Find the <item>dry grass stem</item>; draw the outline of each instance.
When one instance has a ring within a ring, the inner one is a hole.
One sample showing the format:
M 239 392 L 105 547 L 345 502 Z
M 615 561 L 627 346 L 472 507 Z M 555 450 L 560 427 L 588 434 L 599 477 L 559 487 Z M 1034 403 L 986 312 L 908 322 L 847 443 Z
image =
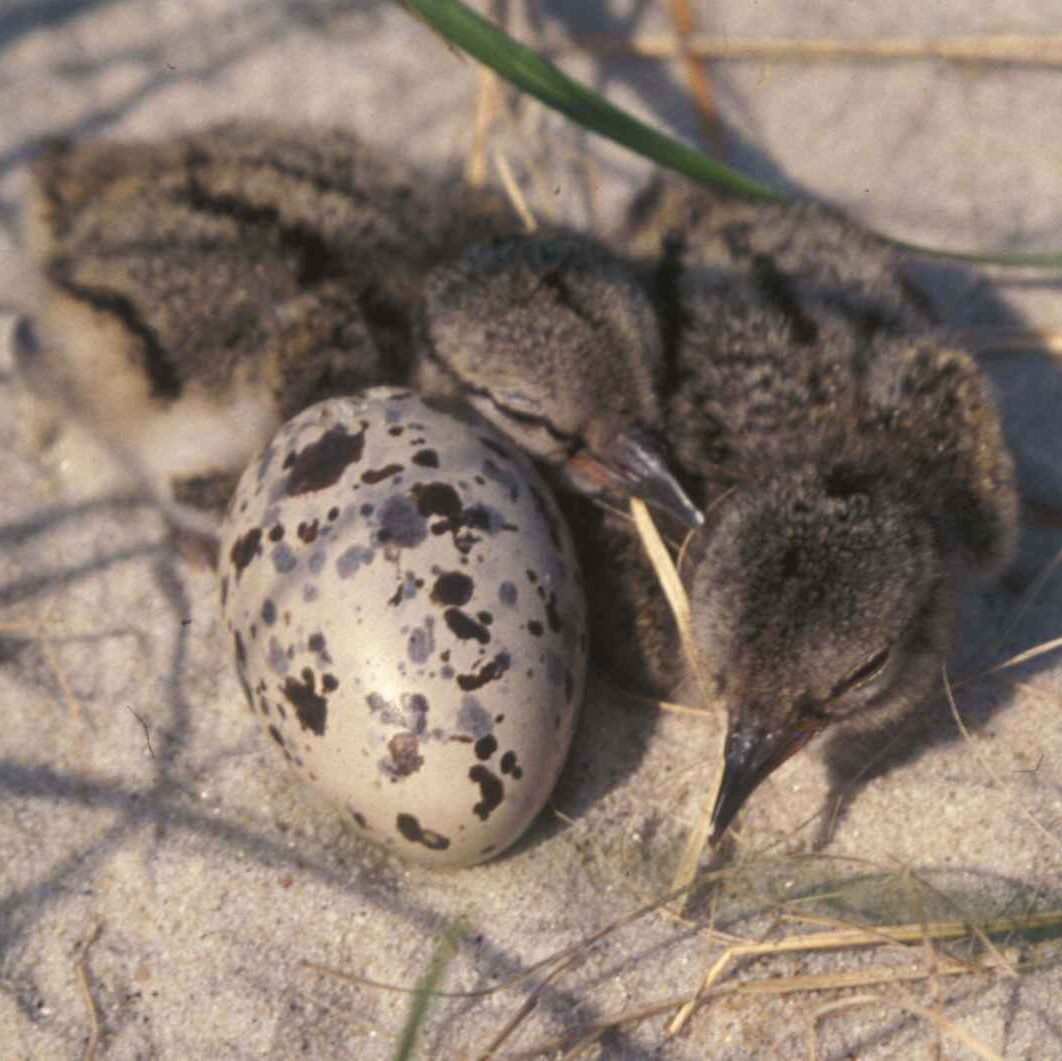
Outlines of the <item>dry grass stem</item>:
M 501 152 L 497 151 L 493 155 L 494 162 L 504 189 L 527 232 L 533 233 L 538 230 L 538 225 L 529 207 L 510 166 L 506 157 Z
M 939 1011 L 924 1006 L 909 998 L 905 992 L 901 992 L 903 1000 L 893 1003 L 902 1009 L 931 1023 L 941 1035 L 945 1034 L 966 1046 L 974 1054 L 989 1061 L 1004 1061 L 1002 1056 L 960 1026 L 944 1017 Z
M 722 869 L 703 874 L 699 879 L 680 888 L 673 889 L 613 921 L 594 933 L 571 945 L 535 962 L 519 973 L 490 987 L 464 991 L 439 990 L 430 992 L 434 997 L 462 999 L 482 998 L 519 985 L 537 972 L 585 952 L 599 941 L 665 907 L 674 900 L 683 896 L 694 886 L 707 885 L 734 874 L 732 870 Z M 382 981 L 303 958 L 299 965 L 312 971 L 360 986 L 365 986 L 398 994 L 415 994 L 418 987 Z
M 1009 796 L 1013 804 L 1032 826 L 1045 837 L 1053 847 L 1062 853 L 1062 840 L 1045 827 L 1017 796 L 1012 787 L 1001 778 L 988 762 L 973 739 L 961 717 L 952 690 L 945 664 L 942 670 L 943 684 L 951 712 L 957 727 L 984 773 L 998 788 Z M 1062 637 L 1051 644 L 1057 647 L 1062 647 Z M 1022 655 L 1029 656 L 1029 652 Z
M 477 1061 L 489 1061 L 533 1011 L 537 1006 L 540 995 L 546 988 L 580 959 L 581 954 L 573 954 L 554 968 L 528 996 L 511 1019 L 503 1027 L 491 1041 L 483 1052 L 477 1056 Z
M 661 710 L 671 713 L 680 714 L 704 718 L 716 716 L 718 712 L 709 707 L 701 708 L 670 701 L 645 698 Z
M 669 0 L 671 15 L 676 28 L 676 47 L 681 58 L 690 92 L 708 142 L 717 148 L 720 137 L 720 128 L 712 91 L 702 58 L 695 55 L 685 45 L 696 32 L 696 20 L 688 0 Z
M 715 986 L 708 991 L 699 993 L 693 1008 L 698 1008 L 714 998 L 730 996 L 771 996 L 810 992 L 845 990 L 860 988 L 891 986 L 906 982 L 926 981 L 932 975 L 957 976 L 970 974 L 970 969 L 964 964 L 946 964 L 931 971 L 921 963 L 916 965 L 872 968 L 850 972 L 774 977 Z M 598 1037 L 610 1029 L 641 1022 L 671 1011 L 688 1000 L 681 997 L 670 997 L 622 1011 L 562 1037 L 540 1043 L 526 1050 L 505 1055 L 510 1058 L 536 1058 L 570 1047 L 573 1042 L 583 1042 L 591 1035 Z M 990 960 L 978 967 L 977 972 L 988 973 L 994 971 Z M 888 1004 L 889 999 L 884 996 L 876 996 L 878 1001 Z
M 1062 563 L 1062 549 L 1060 549 L 1049 563 L 1042 569 L 1015 608 L 1008 620 L 996 643 L 996 651 L 1006 642 L 1010 635 L 1035 601 L 1041 594 Z
M 98 920 L 81 948 L 81 953 L 75 964 L 75 970 L 79 989 L 89 1018 L 90 1030 L 83 1057 L 84 1061 L 94 1061 L 100 1038 L 100 1027 L 98 1011 L 92 995 L 88 979 L 87 964 L 88 952 L 99 937 L 102 930 L 102 921 Z
M 903 37 L 856 40 L 833 38 L 747 38 L 696 33 L 685 37 L 680 44 L 669 34 L 645 34 L 625 39 L 611 34 L 582 34 L 549 42 L 553 51 L 575 47 L 599 54 L 621 54 L 653 59 L 671 59 L 686 54 L 700 59 L 778 61 L 934 61 L 1062 67 L 1062 34 L 1005 34 L 925 38 Z
M 851 928 L 791 937 L 780 940 L 736 945 L 725 950 L 707 972 L 698 991 L 685 1000 L 668 1029 L 669 1034 L 678 1034 L 706 995 L 711 993 L 728 966 L 737 959 L 795 953 L 808 953 L 831 950 L 849 950 L 893 943 L 910 944 L 968 937 L 972 934 L 983 937 L 1016 931 L 1044 928 L 1062 928 L 1062 910 L 1020 918 L 1001 918 L 981 925 L 976 932 L 968 921 L 945 921 Z M 1013 965 L 1003 960 L 994 949 L 990 961 L 974 965 L 941 955 L 939 965 L 931 971 L 920 965 L 918 978 L 927 978 L 934 973 L 949 975 L 1001 968 L 1013 973 Z M 878 981 L 861 981 L 862 973 L 786 978 L 785 983 L 800 982 L 805 985 L 829 982 L 837 986 L 837 976 L 845 978 L 844 987 Z M 782 981 L 775 979 L 761 982 L 776 985 Z M 752 990 L 746 983 L 742 990 Z
M 465 162 L 465 180 L 474 187 L 480 187 L 485 183 L 487 172 L 487 144 L 491 128 L 497 113 L 497 102 L 499 89 L 496 75 L 488 68 L 484 66 L 479 70 L 479 89 L 477 93 L 472 145 Z
M 1051 652 L 1062 649 L 1062 636 L 1043 643 L 1010 657 L 1002 662 L 976 674 L 970 678 L 964 679 L 962 684 L 994 674 L 1017 666 Z
M 689 662 L 695 663 L 696 658 L 690 625 L 691 614 L 689 600 L 670 555 L 658 531 L 645 502 L 638 498 L 631 498 L 630 509 L 634 524 L 676 621 L 683 649 Z
M 1005 969 L 1013 976 L 1017 975 L 1017 970 L 1012 963 L 995 944 L 988 933 L 982 928 L 977 919 L 970 914 L 957 899 L 933 885 L 934 884 L 908 866 L 905 873 L 918 887 L 921 892 L 929 893 L 956 913 L 964 923 L 968 925 L 971 932 L 985 949 L 994 956 L 1000 967 Z
M 675 566 L 660 536 L 647 506 L 640 499 L 631 498 L 630 508 L 634 523 L 676 621 L 684 654 L 694 676 L 702 704 L 710 702 L 709 687 L 701 672 L 691 629 L 691 614 L 689 600 Z M 711 827 L 712 812 L 722 776 L 721 748 L 716 760 L 714 783 L 706 787 L 708 795 L 701 807 L 672 880 L 672 890 L 683 888 L 694 880 L 701 857 L 707 845 Z
M 833 1014 L 864 1006 L 877 1004 L 880 1000 L 879 995 L 867 994 L 837 1000 L 822 1005 L 815 1009 L 808 1017 L 808 1054 L 810 1061 L 817 1061 L 818 1056 L 817 1025 L 819 1021 Z

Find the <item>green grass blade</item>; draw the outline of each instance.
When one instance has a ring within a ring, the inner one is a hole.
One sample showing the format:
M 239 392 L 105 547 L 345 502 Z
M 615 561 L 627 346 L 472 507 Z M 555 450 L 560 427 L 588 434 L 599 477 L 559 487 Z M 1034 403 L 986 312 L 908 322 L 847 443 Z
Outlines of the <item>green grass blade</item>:
M 394 1061 L 407 1061 L 411 1057 L 420 1031 L 435 993 L 438 989 L 448 965 L 454 956 L 458 945 L 465 934 L 466 928 L 464 921 L 460 920 L 455 924 L 450 926 L 437 946 L 427 969 L 418 983 L 411 1002 L 410 1011 L 395 1050 Z
M 457 0 L 403 0 L 404 4 L 451 42 L 494 70 L 513 85 L 570 118 L 579 125 L 616 142 L 647 158 L 696 180 L 754 198 L 782 202 L 782 195 L 626 113 L 597 93 L 578 83 L 531 49 L 517 42 L 496 26 Z
M 492 69 L 510 83 L 585 128 L 622 145 L 640 155 L 696 181 L 760 200 L 782 202 L 789 198 L 630 115 L 601 96 L 567 76 L 553 64 L 457 0 L 399 0 L 448 41 Z M 989 253 L 939 249 L 897 239 L 877 233 L 900 249 L 912 253 L 973 264 L 1062 269 L 1062 252 Z
M 900 250 L 919 255 L 978 265 L 998 265 L 1012 267 L 1040 268 L 1055 269 L 1062 268 L 1062 252 L 1003 252 L 987 253 L 983 252 L 939 249 L 909 242 L 877 233 Z

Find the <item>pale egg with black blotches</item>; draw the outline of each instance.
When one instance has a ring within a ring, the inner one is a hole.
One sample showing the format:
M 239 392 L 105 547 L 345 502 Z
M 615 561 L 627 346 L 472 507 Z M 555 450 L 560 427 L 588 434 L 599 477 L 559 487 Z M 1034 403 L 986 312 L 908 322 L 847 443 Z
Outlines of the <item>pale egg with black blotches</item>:
M 548 487 L 522 452 L 464 405 L 395 388 L 378 388 L 312 406 L 285 424 L 242 475 L 223 524 L 219 570 L 222 606 L 246 699 L 279 753 L 314 788 L 337 803 L 363 835 L 414 861 L 441 866 L 469 865 L 499 854 L 521 835 L 548 799 L 568 750 L 585 682 L 587 647 L 585 595 L 571 537 Z

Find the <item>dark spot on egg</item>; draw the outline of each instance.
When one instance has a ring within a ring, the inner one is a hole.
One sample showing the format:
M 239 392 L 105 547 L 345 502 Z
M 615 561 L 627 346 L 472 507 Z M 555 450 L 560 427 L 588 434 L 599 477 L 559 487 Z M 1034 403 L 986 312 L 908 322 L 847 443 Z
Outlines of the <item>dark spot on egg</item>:
M 544 632 L 544 628 L 542 623 L 536 620 L 532 620 L 527 623 L 527 630 L 535 637 L 541 637 Z
M 275 543 L 283 539 L 285 533 L 285 529 L 283 525 L 277 522 L 269 531 L 268 537 L 271 542 Z
M 242 671 L 246 669 L 247 657 L 243 639 L 238 631 L 234 631 L 233 635 L 234 639 L 234 646 L 237 668 Z
M 420 467 L 431 468 L 438 468 L 439 464 L 438 453 L 433 449 L 421 449 L 411 457 L 412 462 Z
M 474 582 L 472 578 L 461 572 L 445 572 L 437 578 L 431 592 L 430 596 L 433 603 L 450 606 L 461 606 L 467 603 L 471 599 L 474 589 Z
M 316 692 L 314 673 L 310 668 L 304 668 L 301 682 L 291 677 L 287 678 L 282 688 L 284 695 L 295 709 L 296 715 L 303 730 L 309 730 L 318 736 L 324 736 L 327 718 L 327 699 Z
M 278 638 L 274 636 L 270 638 L 267 654 L 267 663 L 271 669 L 277 674 L 283 676 L 288 672 L 289 668 L 288 658 Z
M 275 570 L 281 574 L 287 573 L 294 569 L 297 565 L 297 558 L 290 548 L 286 543 L 282 542 L 273 547 L 272 558 Z
M 418 771 L 424 763 L 424 758 L 419 753 L 419 741 L 413 733 L 401 732 L 393 736 L 387 744 L 391 759 L 387 766 L 387 771 L 391 776 L 393 780 L 410 776 Z
M 261 616 L 264 623 L 268 626 L 272 626 L 276 620 L 276 608 L 272 599 L 266 598 L 263 602 L 261 609 Z
M 243 642 L 239 632 L 234 632 L 234 644 L 238 679 L 249 706 L 253 709 L 253 694 L 247 679 L 246 672 L 247 657 Z
M 393 495 L 388 498 L 381 507 L 379 515 L 379 528 L 377 538 L 379 542 L 407 548 L 414 548 L 422 543 L 428 534 L 424 515 L 410 499 L 403 495 Z
M 430 705 L 426 697 L 422 694 L 416 693 L 411 694 L 403 693 L 401 699 L 401 703 L 404 714 L 404 721 L 407 728 L 419 735 L 423 735 L 427 728 L 426 723 Z
M 546 607 L 547 620 L 551 630 L 555 633 L 560 632 L 562 625 L 562 621 L 556 606 L 556 594 L 550 591 Z
M 473 811 L 482 821 L 486 821 L 494 810 L 504 801 L 504 787 L 500 779 L 485 766 L 481 764 L 477 764 L 469 769 L 469 779 L 480 787 L 480 800 L 472 807 Z
M 407 654 L 411 662 L 419 665 L 428 662 L 434 650 L 433 621 L 429 615 L 425 620 L 424 625 L 413 629 L 409 636 L 407 644 Z
M 508 652 L 503 651 L 471 673 L 458 675 L 457 682 L 462 691 L 474 691 L 502 677 L 511 666 L 511 658 Z
M 334 692 L 339 686 L 339 681 L 337 677 L 330 673 L 325 673 L 322 679 L 322 688 L 324 692 L 329 693 Z
M 362 482 L 368 485 L 375 485 L 397 474 L 402 471 L 404 466 L 398 463 L 392 463 L 378 469 L 371 469 L 365 472 L 361 477 Z
M 479 760 L 486 761 L 490 759 L 497 749 L 498 745 L 497 739 L 490 733 L 474 743 L 474 752 Z
M 522 768 L 518 765 L 516 753 L 510 750 L 504 753 L 500 761 L 500 768 L 503 775 L 511 776 L 514 780 L 518 780 L 522 779 L 523 773 Z
M 336 483 L 349 465 L 360 460 L 363 453 L 367 423 L 363 422 L 360 432 L 352 434 L 343 425 L 335 425 L 327 431 L 316 441 L 300 451 L 289 453 L 282 466 L 290 472 L 286 488 L 287 496 L 292 497 L 323 489 Z
M 335 563 L 336 572 L 340 579 L 347 579 L 354 575 L 361 566 L 370 564 L 374 560 L 375 553 L 373 549 L 363 546 L 351 545 L 340 554 Z
M 456 723 L 460 730 L 471 735 L 475 741 L 491 732 L 492 726 L 491 716 L 478 699 L 467 693 L 463 698 L 458 713 Z
M 282 748 L 284 747 L 284 741 L 278 729 L 273 725 L 269 725 L 268 730 L 269 736 L 273 739 L 276 744 Z
M 310 650 L 318 656 L 323 663 L 327 664 L 331 664 L 333 660 L 328 649 L 326 639 L 323 632 L 318 631 L 310 636 L 307 643 Z
M 455 636 L 463 641 L 473 639 L 482 644 L 488 643 L 490 639 L 490 633 L 487 628 L 458 608 L 450 607 L 444 613 L 444 618 L 448 627 Z
M 460 498 L 456 490 L 447 483 L 439 482 L 426 483 L 413 486 L 413 494 L 418 510 L 423 517 L 438 516 L 453 520 L 460 516 L 462 509 Z
M 514 607 L 518 600 L 518 591 L 516 585 L 510 581 L 504 581 L 499 588 L 499 597 L 502 603 L 508 607 Z
M 315 519 L 311 522 L 300 522 L 297 528 L 297 536 L 303 543 L 310 544 L 316 539 L 318 533 L 319 521 Z
M 420 843 L 431 850 L 446 850 L 450 845 L 450 840 L 444 836 L 434 831 L 423 829 L 415 816 L 399 813 L 396 819 L 396 827 L 399 833 L 407 840 L 413 843 Z
M 261 553 L 261 528 L 254 527 L 235 541 L 230 551 L 230 560 L 234 566 L 237 583 L 246 567 Z

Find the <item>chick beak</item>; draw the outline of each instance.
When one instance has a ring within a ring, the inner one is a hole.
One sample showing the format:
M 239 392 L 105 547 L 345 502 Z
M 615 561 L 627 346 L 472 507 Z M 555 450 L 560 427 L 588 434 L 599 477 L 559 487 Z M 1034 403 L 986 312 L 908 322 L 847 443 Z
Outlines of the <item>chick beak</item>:
M 568 460 L 566 467 L 568 475 L 578 487 L 588 493 L 607 492 L 640 498 L 650 505 L 672 516 L 692 530 L 704 524 L 704 515 L 693 503 L 670 471 L 657 443 L 648 431 L 636 425 L 611 439 L 600 454 L 583 449 Z
M 719 841 L 738 812 L 752 793 L 765 778 L 808 743 L 825 725 L 825 719 L 806 716 L 786 721 L 772 728 L 762 727 L 743 722 L 731 722 L 725 743 L 723 776 L 713 809 L 709 842 L 714 845 Z

